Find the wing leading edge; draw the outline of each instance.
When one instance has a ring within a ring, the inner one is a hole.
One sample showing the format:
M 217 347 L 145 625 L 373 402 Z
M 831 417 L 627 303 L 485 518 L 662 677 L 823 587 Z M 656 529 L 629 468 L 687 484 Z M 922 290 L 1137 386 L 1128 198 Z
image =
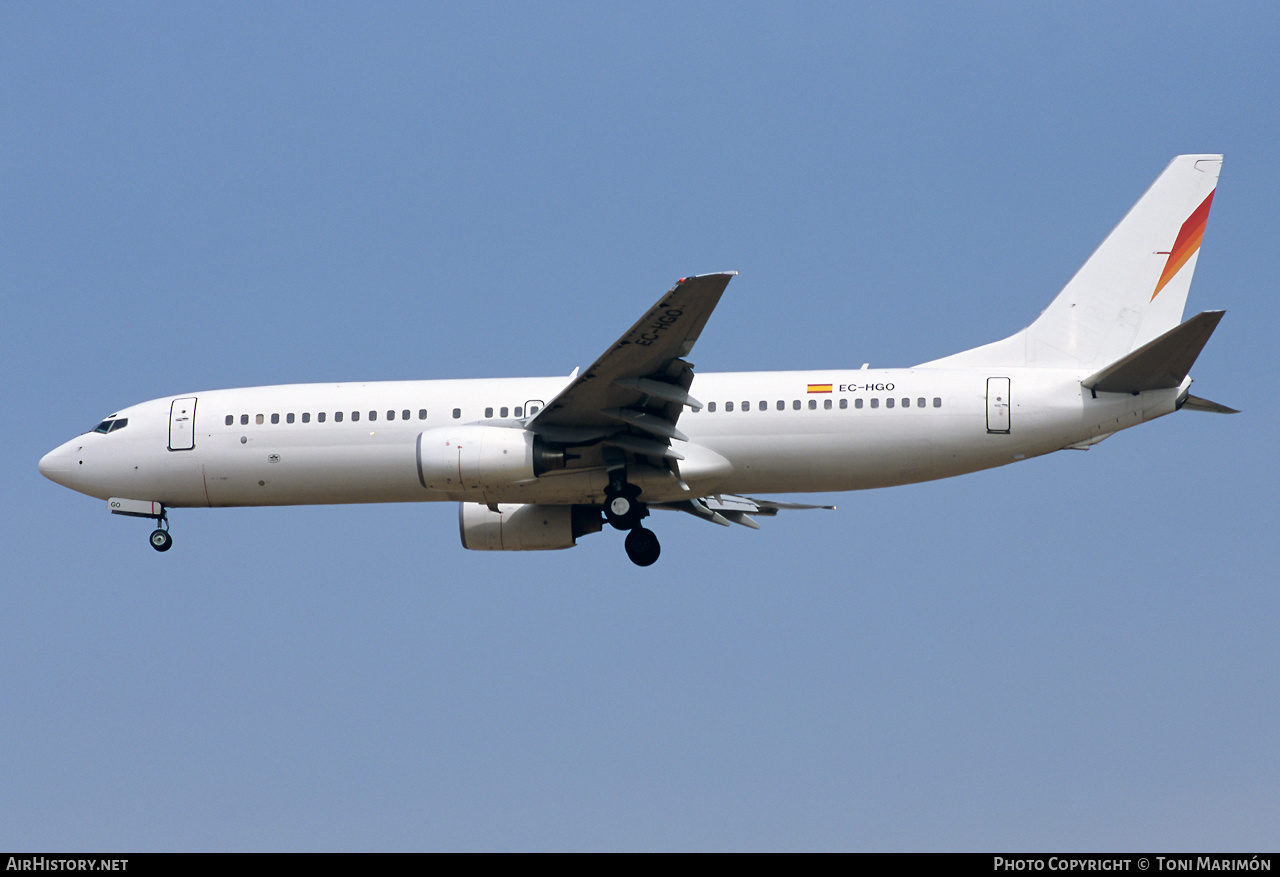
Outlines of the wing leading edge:
M 689 354 L 735 271 L 681 278 L 657 303 L 588 368 L 584 370 L 527 424 L 529 429 L 549 440 L 569 443 L 598 441 L 624 452 L 658 459 L 672 467 L 683 456 L 673 449 L 670 442 L 688 440 L 675 426 L 684 407 L 701 408 L 701 404 L 688 393 L 693 377 L 693 366 L 682 358 Z

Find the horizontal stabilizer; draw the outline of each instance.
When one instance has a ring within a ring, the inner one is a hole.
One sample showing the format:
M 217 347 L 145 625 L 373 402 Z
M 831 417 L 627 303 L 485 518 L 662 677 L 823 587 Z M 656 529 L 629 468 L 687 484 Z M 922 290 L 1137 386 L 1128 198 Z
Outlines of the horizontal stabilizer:
M 1083 386 L 1094 391 L 1117 393 L 1138 393 L 1143 391 L 1176 388 L 1180 386 L 1206 343 L 1226 311 L 1206 311 L 1175 327 L 1082 381 Z
M 1188 395 L 1182 406 L 1182 410 L 1194 410 L 1215 413 L 1229 414 L 1240 413 L 1238 410 L 1192 395 Z

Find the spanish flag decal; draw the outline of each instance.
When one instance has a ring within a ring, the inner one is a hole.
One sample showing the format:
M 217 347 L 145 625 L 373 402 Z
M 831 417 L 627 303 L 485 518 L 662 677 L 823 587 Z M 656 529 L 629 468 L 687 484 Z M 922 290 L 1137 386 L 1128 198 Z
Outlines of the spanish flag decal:
M 1214 192 L 1210 192 L 1202 203 L 1182 225 L 1167 259 L 1163 272 L 1151 297 L 1152 301 L 1200 247 Z
M 807 392 L 811 394 L 816 393 L 829 393 L 833 392 L 833 385 L 829 383 L 825 384 L 819 384 L 809 383 Z

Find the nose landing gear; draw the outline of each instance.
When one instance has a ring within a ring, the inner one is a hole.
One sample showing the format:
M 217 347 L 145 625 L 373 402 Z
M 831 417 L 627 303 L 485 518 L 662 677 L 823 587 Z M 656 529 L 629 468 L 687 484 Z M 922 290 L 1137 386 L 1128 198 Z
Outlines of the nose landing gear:
M 159 552 L 165 552 L 171 548 L 173 541 L 171 536 L 167 530 L 161 529 L 156 529 L 151 533 L 149 541 L 152 547 Z
M 167 517 L 167 510 L 162 510 L 161 514 L 156 519 L 159 526 L 150 534 L 149 541 L 152 547 L 158 552 L 166 552 L 172 547 L 173 541 L 172 537 L 169 532 L 169 523 Z

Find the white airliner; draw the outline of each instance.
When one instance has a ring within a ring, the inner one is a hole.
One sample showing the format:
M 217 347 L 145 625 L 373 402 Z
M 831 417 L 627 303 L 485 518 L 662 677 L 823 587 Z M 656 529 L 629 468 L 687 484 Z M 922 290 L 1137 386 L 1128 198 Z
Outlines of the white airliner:
M 1211 310 L 1181 321 L 1221 163 L 1220 155 L 1177 156 L 1045 311 L 1026 329 L 1002 340 L 910 368 L 696 374 L 687 358 L 734 272 L 682 278 L 586 370 L 564 377 L 289 385 L 197 392 L 145 402 L 120 411 L 43 457 L 38 469 L 55 482 L 107 502 L 112 513 L 156 519 L 151 545 L 160 552 L 171 548 L 167 514 L 171 508 L 425 501 L 458 501 L 462 544 L 476 550 L 562 550 L 607 523 L 627 534 L 624 545 L 632 562 L 646 567 L 659 557 L 659 540 L 641 524 L 652 509 L 679 510 L 714 523 L 758 528 L 753 517 L 813 506 L 751 498 L 743 494 L 845 491 L 921 482 L 998 466 L 1068 448 L 1084 449 L 1125 428 L 1186 408 L 1227 413 L 1233 410 L 1189 394 L 1189 370 L 1224 313 Z

